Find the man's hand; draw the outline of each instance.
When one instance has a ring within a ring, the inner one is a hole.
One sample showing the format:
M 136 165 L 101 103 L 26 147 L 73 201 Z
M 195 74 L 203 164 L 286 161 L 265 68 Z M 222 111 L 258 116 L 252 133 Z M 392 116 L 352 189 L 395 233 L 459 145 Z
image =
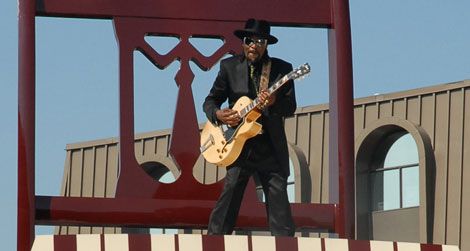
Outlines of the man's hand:
M 257 106 L 258 109 L 262 110 L 274 104 L 276 97 L 274 94 L 270 95 L 269 94 L 267 90 L 262 90 L 258 95 L 259 104 Z
M 241 119 L 237 111 L 232 109 L 226 108 L 216 111 L 216 113 L 217 119 L 223 123 L 233 127 L 239 124 L 239 123 Z

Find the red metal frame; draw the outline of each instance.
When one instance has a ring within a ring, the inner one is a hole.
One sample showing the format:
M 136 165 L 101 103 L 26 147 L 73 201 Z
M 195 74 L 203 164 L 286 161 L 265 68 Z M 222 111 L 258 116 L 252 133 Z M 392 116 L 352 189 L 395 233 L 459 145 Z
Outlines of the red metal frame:
M 209 215 L 215 203 L 215 200 L 201 200 L 169 199 L 117 198 L 95 198 L 36 196 L 36 223 L 43 225 L 70 225 L 75 226 L 79 225 L 112 226 L 148 226 L 172 228 L 206 228 L 209 219 Z M 292 203 L 291 208 L 296 221 L 300 223 L 303 229 L 310 229 L 333 230 L 335 226 L 335 220 L 337 210 L 335 204 L 320 204 Z M 264 204 L 254 201 L 245 201 L 242 205 L 236 227 L 238 229 L 268 229 Z
M 329 159 L 331 168 L 338 170 L 338 213 L 339 217 L 336 221 L 336 231 L 340 237 L 347 238 L 355 238 L 355 198 L 354 192 L 355 188 L 354 181 L 354 116 L 352 53 L 351 36 L 349 12 L 349 5 L 347 0 L 333 0 L 333 26 L 328 30 L 329 46 L 330 90 L 330 131 L 329 148 L 330 152 Z M 330 189 L 330 194 L 334 193 L 335 189 Z
M 75 0 L 71 1 L 51 0 L 20 0 L 19 5 L 18 164 L 18 250 L 30 250 L 34 239 L 34 224 L 54 224 L 117 225 L 179 227 L 206 226 L 210 210 L 222 186 L 220 182 L 210 185 L 202 185 L 195 181 L 191 171 L 199 155 L 198 149 L 199 135 L 191 86 L 194 76 L 189 66 L 189 60 L 195 61 L 204 71 L 213 66 L 225 53 L 233 53 L 239 50 L 239 41 L 230 33 L 236 28 L 242 27 L 245 20 L 252 17 L 268 20 L 278 26 L 324 27 L 329 29 L 330 82 L 330 168 L 339 172 L 330 174 L 330 179 L 337 180 L 338 204 L 292 204 L 294 219 L 298 227 L 321 228 L 337 232 L 340 237 L 354 238 L 354 165 L 353 90 L 351 41 L 348 0 L 304 0 L 294 3 L 282 0 L 264 0 L 260 1 L 240 0 L 206 0 L 202 5 L 190 0 L 140 0 L 136 1 L 118 0 Z M 35 118 L 35 16 L 99 18 L 113 19 L 119 45 L 120 75 L 120 163 L 121 171 L 115 199 L 75 198 L 36 196 L 34 188 Z M 133 50 L 140 50 L 156 67 L 163 68 L 175 60 L 181 61 L 181 67 L 174 79 L 179 88 L 170 152 L 181 170 L 181 177 L 174 184 L 161 184 L 150 179 L 137 164 L 134 151 L 133 76 Z M 266 228 L 263 204 L 256 201 L 253 189 L 247 189 L 248 193 L 241 210 L 237 228 Z M 166 55 L 160 55 L 144 42 L 146 34 L 171 34 L 180 38 L 180 43 Z M 187 40 L 192 36 L 221 37 L 225 43 L 214 55 L 207 57 L 200 54 Z
M 134 197 L 180 199 L 195 200 L 216 200 L 222 187 L 221 182 L 210 185 L 204 185 L 196 181 L 192 174 L 192 169 L 199 155 L 199 131 L 191 88 L 194 75 L 189 66 L 189 61 L 193 60 L 203 69 L 208 69 L 227 53 L 234 53 L 236 47 L 240 47 L 238 39 L 229 31 L 239 27 L 239 23 L 217 23 L 205 21 L 170 20 L 139 18 L 124 18 L 120 17 L 114 19 L 114 25 L 119 43 L 120 69 L 120 162 L 121 170 L 116 193 L 116 197 Z M 146 174 L 136 161 L 134 148 L 134 125 L 133 64 L 133 54 L 135 50 L 139 50 L 159 68 L 164 68 L 177 59 L 181 62 L 181 66 L 175 77 L 179 89 L 170 147 L 170 153 L 180 168 L 181 174 L 174 183 L 168 184 L 156 182 Z M 194 35 L 213 37 L 221 37 L 226 42 L 211 57 L 205 57 L 189 43 L 189 38 Z M 180 42 L 167 55 L 160 55 L 150 46 L 144 40 L 146 34 L 162 34 L 175 36 L 180 38 Z
M 185 20 L 197 20 L 220 21 L 238 22 L 243 23 L 249 18 L 255 17 L 268 20 L 275 23 L 285 25 L 325 27 L 332 27 L 332 9 L 335 6 L 331 0 L 321 0 L 297 1 L 294 3 L 290 1 L 280 0 L 265 1 L 235 0 L 227 0 L 223 1 L 215 0 L 206 0 L 202 3 L 196 4 L 191 0 L 138 0 L 134 1 L 120 0 L 69 0 L 65 2 L 61 0 L 38 0 L 36 15 L 45 16 L 70 17 L 104 18 L 125 17 L 150 18 Z
M 19 44 L 19 49 L 18 90 L 18 183 L 17 236 L 18 250 L 29 250 L 34 240 L 35 210 L 35 0 L 19 0 L 19 36 L 18 40 Z

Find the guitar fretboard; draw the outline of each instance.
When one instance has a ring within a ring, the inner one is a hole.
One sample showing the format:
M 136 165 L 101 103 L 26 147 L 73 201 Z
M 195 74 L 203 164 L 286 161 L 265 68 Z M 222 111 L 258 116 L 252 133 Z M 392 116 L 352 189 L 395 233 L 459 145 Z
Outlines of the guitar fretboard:
M 280 88 L 281 86 L 291 79 L 290 74 L 287 74 L 267 89 L 267 91 L 269 94 L 270 95 Z M 257 98 L 254 100 L 239 112 L 239 116 L 242 118 L 244 117 L 260 103 L 258 98 Z

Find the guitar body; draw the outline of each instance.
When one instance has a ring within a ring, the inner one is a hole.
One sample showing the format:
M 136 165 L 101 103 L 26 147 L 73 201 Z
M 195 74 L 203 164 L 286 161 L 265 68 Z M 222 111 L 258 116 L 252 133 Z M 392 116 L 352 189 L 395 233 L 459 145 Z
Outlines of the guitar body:
M 201 151 L 204 158 L 209 162 L 221 167 L 225 167 L 233 163 L 237 159 L 241 152 L 246 141 L 247 140 L 259 134 L 262 128 L 261 124 L 257 123 L 256 121 L 261 115 L 257 109 L 254 109 L 248 113 L 236 128 L 229 128 L 225 130 L 222 126 L 217 126 L 208 121 L 205 125 L 201 133 Z M 247 97 L 240 97 L 234 105 L 232 109 L 240 111 L 253 101 Z

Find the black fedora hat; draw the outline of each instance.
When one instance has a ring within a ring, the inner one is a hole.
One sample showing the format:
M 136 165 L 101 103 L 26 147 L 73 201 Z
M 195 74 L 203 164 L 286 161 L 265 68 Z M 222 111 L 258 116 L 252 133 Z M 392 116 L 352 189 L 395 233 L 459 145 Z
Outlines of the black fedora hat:
M 241 39 L 245 38 L 243 37 L 257 36 L 258 38 L 262 38 L 267 39 L 268 43 L 269 44 L 273 44 L 277 43 L 278 39 L 270 34 L 270 25 L 267 21 L 263 20 L 252 19 L 248 19 L 245 24 L 245 28 L 240 30 L 236 30 L 234 31 L 234 35 Z

